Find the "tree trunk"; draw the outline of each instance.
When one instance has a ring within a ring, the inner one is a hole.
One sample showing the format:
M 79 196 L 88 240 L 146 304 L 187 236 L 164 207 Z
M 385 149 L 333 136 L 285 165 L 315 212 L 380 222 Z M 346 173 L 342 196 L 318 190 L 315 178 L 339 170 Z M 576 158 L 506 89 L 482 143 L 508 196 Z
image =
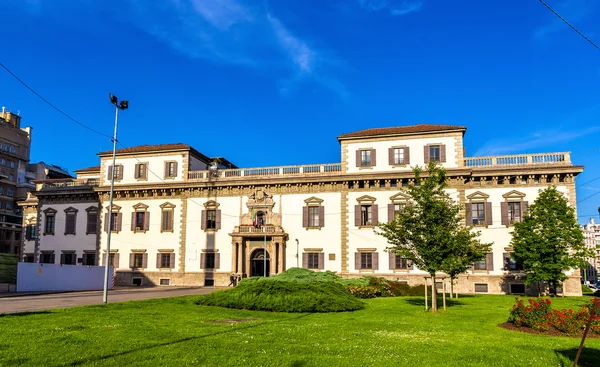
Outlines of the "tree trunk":
M 425 294 L 425 311 L 429 310 L 428 309 L 428 302 L 427 285 L 427 278 L 425 278 L 425 288 L 424 286 Z
M 453 287 L 454 279 L 452 278 L 450 278 L 450 297 L 452 300 L 453 296 Z
M 443 280 L 443 310 L 446 311 L 446 290 L 445 281 Z
M 539 281 L 537 282 L 538 288 L 538 297 L 542 296 L 541 295 L 540 293 L 541 291 L 541 286 Z
M 437 312 L 437 299 L 436 284 L 436 280 L 435 275 L 432 275 L 432 290 L 431 292 L 432 312 Z

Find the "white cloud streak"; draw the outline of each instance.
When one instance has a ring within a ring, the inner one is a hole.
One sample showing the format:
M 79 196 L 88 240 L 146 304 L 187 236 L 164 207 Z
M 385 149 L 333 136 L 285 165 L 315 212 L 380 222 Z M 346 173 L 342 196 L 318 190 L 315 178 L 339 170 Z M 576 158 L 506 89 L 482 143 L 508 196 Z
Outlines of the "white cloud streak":
M 359 6 L 366 11 L 375 12 L 385 11 L 394 16 L 403 16 L 411 13 L 420 11 L 424 3 L 421 1 L 395 0 L 358 0 Z

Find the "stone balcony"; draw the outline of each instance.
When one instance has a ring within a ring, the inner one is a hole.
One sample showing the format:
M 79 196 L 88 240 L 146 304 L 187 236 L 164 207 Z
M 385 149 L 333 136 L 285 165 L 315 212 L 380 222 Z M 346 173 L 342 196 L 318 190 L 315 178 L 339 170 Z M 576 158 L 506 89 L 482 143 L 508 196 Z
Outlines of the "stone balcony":
M 342 170 L 342 166 L 339 162 L 332 164 L 317 164 L 311 165 L 289 166 L 251 168 L 226 169 L 213 171 L 190 171 L 188 174 L 188 181 L 194 182 L 197 181 L 208 181 L 212 179 L 238 179 L 242 180 L 246 178 L 267 178 L 280 177 L 303 176 L 312 176 L 329 175 L 338 173 L 341 174 Z
M 72 188 L 87 188 L 99 186 L 99 179 L 53 179 L 41 181 L 36 181 L 36 191 L 58 190 L 62 190 Z

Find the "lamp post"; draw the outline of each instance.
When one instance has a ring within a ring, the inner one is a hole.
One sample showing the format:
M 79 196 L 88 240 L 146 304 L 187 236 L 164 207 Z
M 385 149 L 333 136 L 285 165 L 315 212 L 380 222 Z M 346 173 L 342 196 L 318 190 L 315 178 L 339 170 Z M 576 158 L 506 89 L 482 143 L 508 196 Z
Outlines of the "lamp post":
M 103 297 L 103 303 L 107 303 L 109 275 L 110 258 L 111 232 L 115 224 L 112 217 L 113 194 L 114 190 L 115 165 L 116 157 L 117 132 L 118 122 L 118 116 L 119 110 L 124 110 L 128 108 L 128 100 L 122 100 L 119 104 L 117 97 L 109 93 L 110 101 L 116 107 L 114 128 L 114 132 L 112 140 L 113 144 L 111 175 L 111 181 L 109 199 L 108 224 L 107 243 L 105 262 L 105 273 Z

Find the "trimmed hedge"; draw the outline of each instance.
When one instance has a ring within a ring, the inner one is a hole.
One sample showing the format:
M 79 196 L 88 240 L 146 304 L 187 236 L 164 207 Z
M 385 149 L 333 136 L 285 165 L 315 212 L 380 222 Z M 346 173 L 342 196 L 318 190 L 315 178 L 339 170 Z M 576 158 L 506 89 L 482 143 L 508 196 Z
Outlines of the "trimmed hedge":
M 301 280 L 280 279 L 276 276 L 269 278 L 263 278 L 255 277 L 242 280 L 236 287 L 230 289 L 218 291 L 202 296 L 196 303 L 200 305 L 205 305 L 241 309 L 283 312 L 338 312 L 359 310 L 365 307 L 364 303 L 351 295 L 343 285 L 333 281 L 310 281 L 301 276 Z

